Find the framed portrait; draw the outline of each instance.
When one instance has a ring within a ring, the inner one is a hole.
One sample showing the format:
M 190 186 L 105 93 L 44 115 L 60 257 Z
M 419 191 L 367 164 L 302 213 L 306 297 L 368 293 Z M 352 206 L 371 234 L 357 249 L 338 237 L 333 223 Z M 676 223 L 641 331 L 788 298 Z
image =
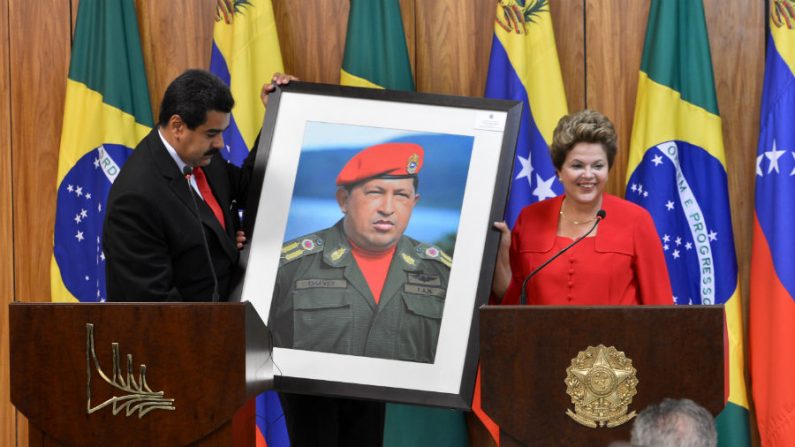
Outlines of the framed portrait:
M 259 144 L 244 225 L 249 242 L 242 255 L 242 274 L 233 298 L 250 301 L 273 333 L 275 385 L 278 391 L 368 399 L 465 409 L 471 406 L 478 356 L 478 307 L 488 302 L 499 239 L 492 223 L 502 219 L 507 198 L 521 110 L 519 102 L 291 82 L 271 94 Z

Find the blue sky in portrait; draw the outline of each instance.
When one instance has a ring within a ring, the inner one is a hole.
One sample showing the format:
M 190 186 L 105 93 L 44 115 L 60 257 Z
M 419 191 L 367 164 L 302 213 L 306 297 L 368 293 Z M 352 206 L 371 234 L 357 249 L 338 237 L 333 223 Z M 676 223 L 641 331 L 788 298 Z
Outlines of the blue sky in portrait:
M 421 145 L 426 153 L 419 177 L 419 200 L 405 234 L 422 242 L 440 244 L 444 250 L 451 250 L 454 245 L 469 168 L 474 137 L 466 135 L 421 132 L 374 127 L 310 121 L 306 124 L 284 240 L 289 240 L 327 228 L 343 217 L 335 198 L 337 175 L 351 157 L 366 147 L 387 142 L 411 142 Z

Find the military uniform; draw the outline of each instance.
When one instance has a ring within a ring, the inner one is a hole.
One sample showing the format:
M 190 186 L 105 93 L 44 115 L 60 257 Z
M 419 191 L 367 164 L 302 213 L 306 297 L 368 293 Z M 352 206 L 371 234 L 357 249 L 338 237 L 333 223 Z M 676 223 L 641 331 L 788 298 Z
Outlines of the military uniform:
M 379 302 L 375 301 L 370 289 L 351 252 L 351 247 L 344 233 L 342 220 L 330 228 L 288 242 L 283 246 L 270 315 L 270 324 L 276 346 L 297 349 L 430 363 L 434 360 L 450 272 L 451 258 L 435 246 L 418 242 L 404 235 L 398 241 Z

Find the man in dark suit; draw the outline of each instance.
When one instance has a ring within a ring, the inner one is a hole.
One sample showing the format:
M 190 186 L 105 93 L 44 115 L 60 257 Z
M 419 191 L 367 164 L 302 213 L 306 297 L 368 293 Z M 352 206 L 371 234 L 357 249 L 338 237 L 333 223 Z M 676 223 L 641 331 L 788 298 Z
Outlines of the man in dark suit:
M 218 154 L 224 145 L 222 133 L 229 124 L 234 101 L 228 87 L 217 76 L 202 70 L 188 70 L 176 78 L 168 87 L 162 100 L 157 127 L 140 142 L 121 170 L 110 191 L 103 231 L 103 252 L 106 258 L 107 297 L 109 301 L 211 301 L 215 296 L 226 300 L 233 271 L 239 257 L 235 234 L 239 228 L 237 204 L 245 202 L 255 155 L 253 150 L 240 169 L 228 163 Z M 274 87 L 270 84 L 263 87 L 262 102 Z M 274 75 L 274 83 L 281 84 L 287 82 L 286 76 Z

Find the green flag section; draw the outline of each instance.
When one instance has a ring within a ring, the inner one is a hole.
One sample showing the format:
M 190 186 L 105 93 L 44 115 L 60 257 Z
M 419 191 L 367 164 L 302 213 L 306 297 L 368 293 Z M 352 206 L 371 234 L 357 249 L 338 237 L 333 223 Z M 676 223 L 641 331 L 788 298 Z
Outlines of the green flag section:
M 702 2 L 698 0 L 652 0 L 640 72 L 627 175 L 626 198 L 646 208 L 653 218 L 662 243 L 676 305 L 724 304 L 727 329 L 725 336 L 728 354 L 727 377 L 728 404 L 718 418 L 719 446 L 750 446 L 748 403 L 745 384 L 742 315 L 738 274 L 729 203 L 726 162 L 722 137 L 722 125 L 717 105 L 707 31 Z
M 104 256 L 100 248 L 105 203 L 111 184 L 134 147 L 151 129 L 153 122 L 133 0 L 81 0 L 79 4 L 69 74 L 66 84 L 66 98 L 58 164 L 56 217 L 54 235 L 54 252 L 51 263 L 51 296 L 53 301 L 105 301 Z
M 375 1 L 351 0 L 345 51 L 341 72 L 340 85 L 376 88 L 384 88 L 409 91 L 414 90 L 414 85 L 398 0 L 383 0 Z
M 435 408 L 428 408 L 397 404 L 387 404 L 383 446 L 388 447 L 408 447 L 423 446 L 446 447 L 464 447 L 469 446 L 466 423 L 460 411 Z

